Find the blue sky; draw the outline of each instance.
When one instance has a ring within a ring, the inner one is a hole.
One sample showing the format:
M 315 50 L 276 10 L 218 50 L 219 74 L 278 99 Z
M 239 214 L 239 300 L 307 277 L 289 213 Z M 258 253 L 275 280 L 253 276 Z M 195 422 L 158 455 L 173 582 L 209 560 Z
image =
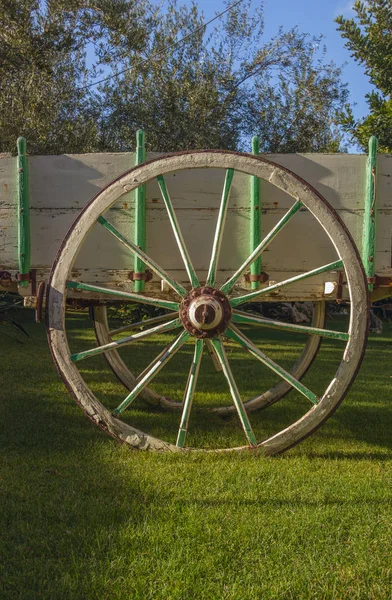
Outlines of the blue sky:
M 323 34 L 325 44 L 327 48 L 327 58 L 332 59 L 339 67 L 346 63 L 343 69 L 343 80 L 348 84 L 351 96 L 351 102 L 355 102 L 354 115 L 358 118 L 367 114 L 365 95 L 372 89 L 362 67 L 356 63 L 345 46 L 345 42 L 336 29 L 335 18 L 340 14 L 351 18 L 354 14 L 352 7 L 354 0 L 264 0 L 265 30 L 265 40 L 275 35 L 280 25 L 287 29 L 299 26 L 300 31 L 315 35 Z M 204 14 L 207 20 L 225 8 L 223 0 L 197 0 L 197 4 Z M 255 8 L 258 4 L 257 0 L 253 0 L 252 4 Z
M 317 35 L 321 34 L 325 37 L 324 41 L 328 51 L 327 56 L 336 62 L 339 66 L 347 63 L 343 71 L 343 80 L 348 83 L 352 100 L 358 104 L 354 109 L 354 114 L 358 117 L 367 114 L 367 107 L 364 95 L 372 89 L 362 67 L 356 63 L 345 46 L 345 42 L 336 29 L 337 25 L 333 21 L 340 13 L 347 17 L 352 17 L 354 13 L 351 8 L 355 0 L 265 0 L 265 26 L 267 34 L 271 34 L 281 25 L 288 28 L 297 25 L 302 31 Z M 206 4 L 205 0 L 200 1 Z

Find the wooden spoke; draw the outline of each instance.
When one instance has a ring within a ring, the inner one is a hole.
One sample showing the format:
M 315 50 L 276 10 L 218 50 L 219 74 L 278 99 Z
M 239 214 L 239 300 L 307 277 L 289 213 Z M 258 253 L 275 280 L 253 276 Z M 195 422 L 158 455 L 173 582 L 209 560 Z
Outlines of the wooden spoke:
M 262 295 L 270 293 L 272 291 L 292 283 L 300 281 L 313 276 L 321 274 L 325 272 L 338 269 L 343 266 L 343 261 L 339 260 L 329 264 L 301 274 L 262 289 L 241 296 L 230 299 L 231 306 L 234 307 L 244 303 L 249 302 Z
M 166 323 L 165 323 L 149 329 L 107 344 L 88 350 L 77 353 L 71 355 L 71 360 L 74 362 L 97 355 L 110 350 L 116 350 L 124 346 L 131 345 L 134 341 L 142 339 L 154 334 L 159 334 L 181 327 L 182 324 L 179 318 Z
M 223 192 L 218 216 L 215 234 L 213 244 L 213 248 L 206 283 L 207 286 L 215 286 L 216 273 L 220 252 L 227 212 L 231 186 L 234 173 L 234 169 L 228 169 L 226 173 Z
M 179 448 L 184 446 L 188 429 L 189 419 L 193 398 L 197 382 L 203 350 L 203 340 L 197 339 L 195 344 L 195 348 L 193 360 L 189 374 L 184 395 L 183 408 L 176 444 Z
M 109 331 L 109 335 L 111 336 L 127 331 L 141 327 L 146 327 L 170 320 L 177 317 L 178 312 L 171 312 L 169 313 L 152 318 L 129 324 L 119 328 Z
M 219 360 L 216 352 L 214 347 L 209 339 L 207 339 L 206 342 L 207 351 L 212 360 L 213 363 L 216 371 L 222 371 L 222 367 Z
M 171 342 L 165 347 L 164 347 L 162 351 L 154 358 L 152 362 L 148 364 L 142 372 L 137 376 L 135 380 L 135 384 L 137 384 L 141 381 L 154 365 L 162 359 L 165 355 L 171 346 L 172 342 Z M 134 385 L 132 388 L 133 389 Z
M 232 316 L 232 322 L 237 324 L 256 325 L 263 327 L 312 335 L 316 335 L 327 338 L 345 341 L 349 341 L 349 334 L 347 333 L 324 329 L 314 327 L 310 326 L 278 321 L 270 319 L 244 312 L 235 310 Z
M 251 426 L 245 409 L 232 372 L 230 368 L 226 353 L 223 344 L 219 338 L 211 339 L 211 342 L 215 349 L 223 370 L 225 376 L 227 380 L 232 398 L 242 425 L 246 437 L 252 446 L 256 446 L 257 442 Z
M 149 267 L 182 297 L 183 297 L 187 294 L 187 290 L 182 285 L 176 281 L 163 269 L 132 242 L 126 238 L 108 221 L 101 215 L 97 220 L 101 225 L 129 249 Z
M 167 211 L 174 235 L 190 281 L 193 288 L 198 287 L 200 284 L 191 261 L 189 254 L 182 235 L 179 225 L 163 175 L 159 175 L 157 178 L 161 192 Z
M 119 406 L 113 411 L 113 415 L 117 416 L 123 412 L 149 383 L 154 377 L 185 343 L 190 336 L 189 332 L 182 331 L 179 335 L 169 347 L 164 355 L 157 361 L 153 361 L 151 368 L 137 384 L 131 392 Z
M 227 295 L 239 278 L 244 272 L 261 254 L 269 245 L 277 235 L 287 224 L 293 216 L 302 206 L 302 202 L 297 201 L 260 243 L 241 266 L 225 284 L 219 289 Z
M 226 332 L 227 336 L 235 341 L 245 348 L 256 358 L 289 383 L 290 385 L 296 389 L 315 405 L 319 402 L 319 398 L 305 386 L 289 373 L 269 358 L 258 348 L 241 332 L 234 326 L 231 326 Z
M 137 302 L 167 309 L 179 311 L 179 303 L 145 296 L 140 294 L 107 288 L 75 281 L 67 281 L 66 286 L 69 289 L 76 289 L 94 292 L 102 294 L 112 295 L 117 297 L 124 298 Z

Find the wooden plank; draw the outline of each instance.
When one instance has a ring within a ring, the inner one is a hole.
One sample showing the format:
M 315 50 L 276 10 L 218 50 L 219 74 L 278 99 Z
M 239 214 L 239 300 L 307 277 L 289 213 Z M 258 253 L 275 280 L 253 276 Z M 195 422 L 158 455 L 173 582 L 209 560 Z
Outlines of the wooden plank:
M 329 262 L 335 258 L 334 250 L 326 234 L 308 212 L 299 212 L 263 254 L 264 268 L 267 272 L 279 265 L 285 265 L 287 269 L 312 266 L 315 259 L 323 263 Z M 32 246 L 31 262 L 32 268 L 50 266 L 65 233 L 78 215 L 79 210 L 49 209 L 31 210 Z M 184 210 L 177 210 L 177 217 L 196 269 L 206 269 L 209 264 L 217 214 L 217 210 Z M 121 268 L 132 268 L 132 255 L 98 225 L 91 231 L 77 260 L 77 264 L 82 267 Z M 147 253 L 165 269 L 181 266 L 181 258 L 171 231 L 169 220 L 164 209 L 155 209 L 147 212 Z M 250 215 L 249 210 L 229 209 L 218 269 L 234 271 L 247 256 Z M 14 211 L 3 209 L 0 213 L 0 255 L 3 268 L 17 268 L 17 223 Z M 391 211 L 383 210 L 378 215 L 376 261 L 377 271 L 389 270 L 391 266 Z M 125 236 L 129 236 L 129 227 L 133 222 L 133 211 L 117 210 L 107 212 L 108 218 Z M 339 211 L 339 213 L 351 232 L 356 232 L 359 239 L 362 225 L 362 212 Z M 263 236 L 269 231 L 283 214 L 283 210 L 277 209 L 263 213 Z
M 50 267 L 63 237 L 82 207 L 106 184 L 129 167 L 133 160 L 132 154 L 95 154 L 29 158 L 30 168 L 32 267 Z M 362 231 L 365 155 L 269 155 L 268 157 L 302 175 L 323 194 L 334 207 L 349 229 L 360 251 L 362 246 Z M 225 173 L 221 170 L 209 169 L 201 171 L 189 170 L 165 176 L 183 234 L 196 269 L 201 270 L 208 268 Z M 300 212 L 265 253 L 263 257 L 266 272 L 283 269 L 307 270 L 314 267 L 316 258 L 321 265 L 334 260 L 335 255 L 327 237 L 306 212 Z M 226 275 L 236 269 L 248 254 L 250 218 L 249 205 L 249 176 L 236 173 L 233 180 L 219 270 Z M 147 185 L 147 252 L 166 269 L 181 269 L 181 259 L 173 237 L 157 182 L 153 181 Z M 2 156 L 0 160 L 0 261 L 2 268 L 14 269 L 17 264 L 16 193 L 15 158 Z M 380 274 L 389 274 L 392 269 L 391 243 L 392 235 L 392 157 L 380 155 L 379 159 L 378 206 L 376 257 L 376 271 Z M 131 269 L 133 259 L 129 252 L 98 227 L 94 226 L 76 263 L 79 268 Z M 270 184 L 262 182 L 264 236 L 294 200 Z M 134 222 L 133 199 L 125 196 L 108 213 L 109 220 L 125 235 L 129 236 Z
M 332 300 L 336 297 L 338 278 L 337 273 L 328 273 L 306 280 L 298 284 L 283 287 L 280 291 L 276 291 L 263 295 L 262 302 L 288 301 L 286 302 L 306 300 L 308 301 L 325 299 Z M 132 283 L 128 278 L 129 270 L 91 269 L 82 269 L 74 268 L 69 279 L 86 283 L 104 286 L 110 288 L 129 292 L 133 291 Z M 179 296 L 172 290 L 162 291 L 161 283 L 155 276 L 146 286 L 145 295 L 157 298 L 167 299 L 178 302 Z M 67 297 L 79 300 L 95 299 L 104 300 L 115 303 L 116 299 L 107 295 L 88 292 L 81 290 L 68 290 Z M 277 271 L 271 273 L 270 284 L 281 281 L 295 275 L 298 271 Z M 250 285 L 243 280 L 233 290 L 233 295 L 241 295 L 251 290 Z M 187 274 L 184 270 L 171 270 L 171 275 L 186 286 L 187 282 Z M 48 280 L 50 269 L 39 269 L 35 272 L 37 283 Z M 335 288 L 332 294 L 324 294 L 324 285 L 327 281 L 335 283 Z M 219 272 L 218 284 L 222 284 L 228 276 L 225 272 Z M 19 291 L 25 297 L 32 295 L 31 285 L 30 287 Z M 206 279 L 208 270 L 200 272 L 200 277 Z M 343 298 L 347 297 L 345 286 L 343 286 Z M 14 277 L 16 271 L 10 271 Z M 265 287 L 265 283 L 261 287 Z
M 0 155 L 0 209 L 12 207 L 17 207 L 17 174 L 16 170 L 17 168 L 16 157 L 12 157 L 5 155 Z

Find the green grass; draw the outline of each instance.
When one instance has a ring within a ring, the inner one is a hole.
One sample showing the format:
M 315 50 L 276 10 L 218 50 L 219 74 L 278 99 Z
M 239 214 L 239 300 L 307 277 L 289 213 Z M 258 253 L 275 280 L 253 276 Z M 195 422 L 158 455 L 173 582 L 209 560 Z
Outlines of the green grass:
M 392 415 L 392 325 L 387 323 L 383 335 L 371 337 L 365 361 L 350 393 L 335 415 L 315 434 L 281 457 L 266 459 L 252 455 L 160 455 L 133 451 L 114 442 L 93 426 L 73 402 L 55 372 L 42 326 L 23 322 L 32 338 L 24 343 L 3 326 L 0 330 L 2 354 L 1 410 L 0 525 L 1 529 L 0 600 L 85 600 L 174 600 L 359 599 L 390 600 L 392 596 L 392 437 L 391 433 Z M 235 417 L 224 420 L 197 412 L 191 417 L 191 443 L 208 446 L 214 443 L 243 443 L 243 435 Z M 271 433 L 307 410 L 306 401 L 292 393 L 275 406 L 250 417 L 259 437 Z M 232 345 L 229 350 L 231 363 L 244 399 L 254 396 L 276 380 Z M 91 386 L 112 407 L 124 397 L 124 391 L 105 366 L 102 357 L 80 363 Z M 146 409 L 139 400 L 125 418 L 154 434 L 174 438 L 179 416 Z M 160 375 L 154 389 L 181 400 L 181 389 L 193 350 L 188 345 Z M 339 361 L 341 344 L 328 341 L 304 382 L 315 391 L 324 388 Z M 301 350 L 302 339 L 264 332 L 257 340 L 280 364 L 289 366 Z M 203 359 L 204 379 L 195 400 L 196 405 L 230 403 L 224 378 Z M 70 320 L 75 351 L 94 346 L 92 334 L 83 330 L 83 316 L 73 315 Z M 160 345 L 148 343 L 126 356 L 140 371 L 159 350 Z

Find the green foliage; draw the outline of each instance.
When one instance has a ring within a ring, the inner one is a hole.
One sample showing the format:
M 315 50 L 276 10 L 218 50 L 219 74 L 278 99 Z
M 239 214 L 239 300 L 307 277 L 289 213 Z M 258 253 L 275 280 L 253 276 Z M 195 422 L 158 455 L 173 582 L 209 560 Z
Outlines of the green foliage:
M 326 49 L 320 47 L 322 38 L 312 38 L 294 31 L 287 34 L 282 33 L 281 40 L 287 39 L 287 52 L 291 52 L 290 60 L 278 77 L 272 79 L 269 73 L 256 79 L 253 91 L 255 100 L 251 112 L 251 129 L 261 132 L 262 151 L 280 152 L 284 153 L 295 152 L 338 152 L 342 141 L 342 136 L 336 125 L 338 112 L 347 104 L 349 94 L 346 85 L 341 83 L 341 70 L 333 62 L 325 63 Z
M 346 46 L 351 52 L 353 57 L 365 68 L 365 73 L 378 91 L 374 91 L 367 95 L 367 100 L 370 112 L 366 118 L 356 121 L 349 106 L 341 117 L 341 121 L 345 130 L 366 149 L 370 135 L 377 135 L 379 143 L 379 152 L 392 153 L 392 102 L 391 98 L 392 90 L 392 12 L 390 0 L 369 0 L 365 3 L 358 1 L 354 3 L 355 18 L 347 19 L 340 15 L 336 20 L 340 34 L 347 40 Z
M 206 31 L 203 15 L 195 4 L 181 6 L 170 0 L 165 8 L 158 8 L 147 0 L 98 0 L 93 4 L 88 0 L 0 0 L 2 11 L 0 26 L 3 59 L 0 64 L 0 103 L 1 151 L 15 152 L 15 140 L 20 135 L 27 137 L 29 153 L 49 153 L 129 150 L 134 144 L 134 131 L 142 126 L 148 133 L 149 150 L 164 151 L 203 148 L 249 149 L 249 137 L 256 132 L 262 137 L 262 150 L 289 151 L 338 150 L 341 138 L 334 125 L 347 100 L 347 90 L 341 82 L 341 73 L 318 48 L 320 42 L 294 29 L 290 31 L 279 30 L 274 38 L 264 41 L 264 23 L 262 6 L 253 10 L 249 0 L 232 9 Z M 114 76 L 97 87 L 90 84 Z
M 164 16 L 157 19 L 148 43 L 149 61 L 133 65 L 120 81 L 110 81 L 104 87 L 107 140 L 105 148 L 117 144 L 121 150 L 127 148 L 137 126 L 143 127 L 148 133 L 149 149 L 158 151 L 183 150 L 204 147 L 249 150 L 249 137 L 256 132 L 261 136 L 262 151 L 307 151 L 338 150 L 341 140 L 334 125 L 338 111 L 346 104 L 348 92 L 341 82 L 341 70 L 325 60 L 325 50 L 318 51 L 321 39 L 313 38 L 294 29 L 286 32 L 280 29 L 275 37 L 263 44 L 264 24 L 262 9 L 251 11 L 249 1 L 226 14 L 208 37 L 201 27 L 202 17 L 195 5 L 180 8 L 173 2 Z M 164 46 L 185 38 L 184 42 L 164 52 Z M 191 32 L 199 29 L 197 35 L 187 38 Z
M 22 135 L 28 139 L 28 151 L 34 154 L 91 151 L 96 147 L 98 124 L 97 100 L 93 93 L 78 89 L 87 83 L 99 70 L 100 66 L 112 60 L 119 60 L 120 41 L 133 42 L 133 47 L 140 48 L 143 42 L 143 30 L 134 16 L 134 3 L 127 0 L 116 2 L 109 0 L 99 0 L 93 5 L 87 0 L 47 0 L 43 3 L 36 0 L 0 0 L 0 38 L 1 50 L 0 73 L 0 113 L 1 151 L 14 152 L 17 136 Z M 95 49 L 95 61 L 89 68 L 87 58 L 87 48 L 91 44 Z

